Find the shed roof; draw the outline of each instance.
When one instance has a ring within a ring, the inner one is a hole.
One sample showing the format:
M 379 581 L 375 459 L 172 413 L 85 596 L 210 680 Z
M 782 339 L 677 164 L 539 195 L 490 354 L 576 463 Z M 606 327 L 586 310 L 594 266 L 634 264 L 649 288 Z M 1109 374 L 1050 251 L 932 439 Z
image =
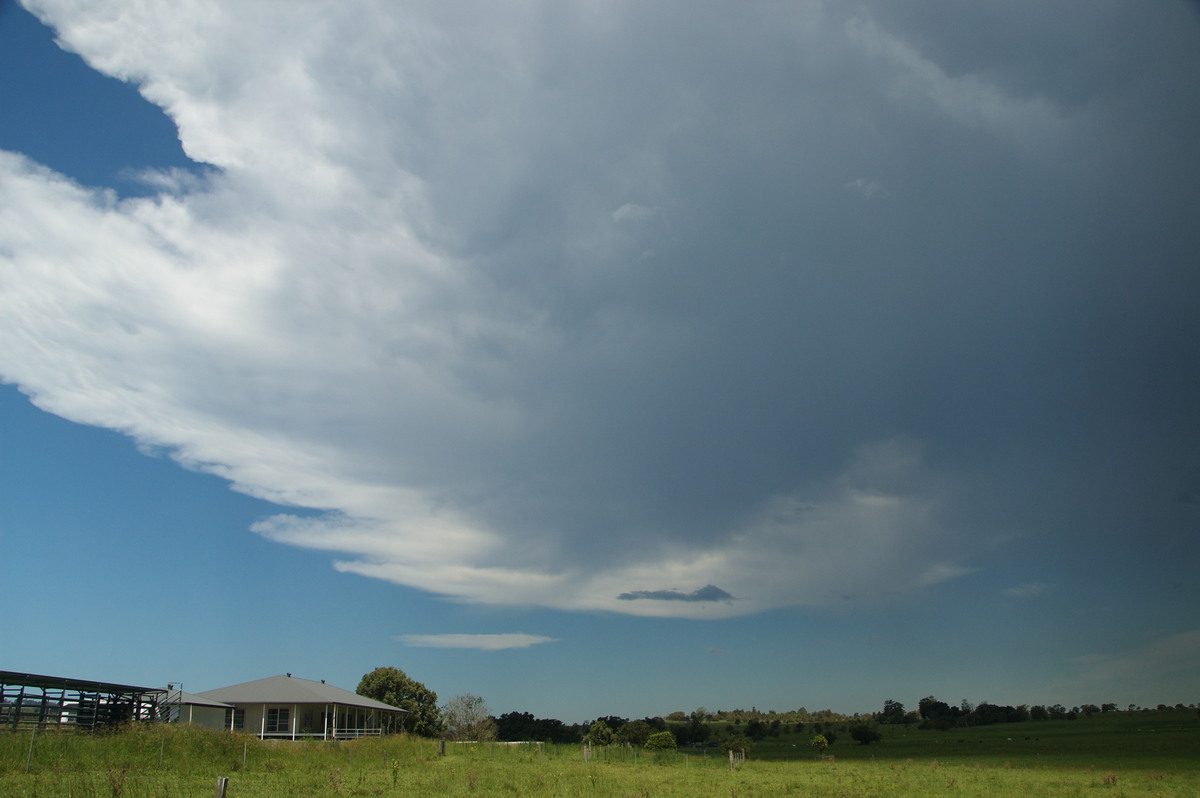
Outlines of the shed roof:
M 53 676 L 4 671 L 0 671 L 0 684 L 33 687 L 41 689 L 59 689 L 71 691 L 122 694 L 132 694 L 166 692 L 165 688 L 137 686 L 107 682 L 95 681 Z
M 321 682 L 284 675 L 280 675 L 197 693 L 200 697 L 229 704 L 333 704 L 398 712 L 406 711 L 391 705 Z

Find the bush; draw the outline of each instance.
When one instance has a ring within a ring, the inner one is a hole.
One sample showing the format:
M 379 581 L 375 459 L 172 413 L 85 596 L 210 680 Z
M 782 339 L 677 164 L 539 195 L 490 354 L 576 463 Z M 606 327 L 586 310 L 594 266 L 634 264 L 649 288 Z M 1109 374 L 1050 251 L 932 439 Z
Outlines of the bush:
M 722 747 L 724 751 L 749 752 L 753 747 L 754 743 L 752 739 L 742 735 L 731 735 L 722 742 Z
M 850 730 L 850 737 L 862 745 L 868 745 L 874 742 L 879 742 L 883 739 L 881 733 L 877 730 L 866 725 L 855 725 Z
M 677 748 L 677 743 L 673 734 L 668 731 L 661 731 L 650 734 L 645 743 L 645 748 L 649 750 L 673 750 Z

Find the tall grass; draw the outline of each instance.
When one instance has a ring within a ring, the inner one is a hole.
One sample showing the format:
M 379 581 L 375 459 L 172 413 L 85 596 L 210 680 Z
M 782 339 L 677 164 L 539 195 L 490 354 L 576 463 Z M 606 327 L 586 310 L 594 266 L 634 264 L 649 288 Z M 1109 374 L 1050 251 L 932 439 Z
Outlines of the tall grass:
M 341 742 L 263 742 L 251 736 L 182 726 L 135 726 L 116 733 L 93 735 L 47 732 L 36 735 L 30 759 L 30 732 L 0 732 L 0 797 L 9 798 L 162 798 L 212 796 L 217 776 L 229 776 L 229 798 L 345 796 L 689 796 L 745 797 L 750 796 L 886 796 L 900 798 L 935 795 L 1027 798 L 1032 795 L 1192 798 L 1200 794 L 1200 719 L 1193 713 L 1117 713 L 1124 717 L 986 727 L 936 732 L 884 727 L 884 743 L 860 747 L 844 737 L 830 749 L 833 758 L 817 759 L 803 743 L 810 734 L 767 741 L 755 747 L 746 763 L 731 772 L 727 757 L 717 750 L 652 753 L 622 748 L 595 749 L 587 763 L 578 745 L 449 744 L 441 757 L 436 741 L 400 736 Z

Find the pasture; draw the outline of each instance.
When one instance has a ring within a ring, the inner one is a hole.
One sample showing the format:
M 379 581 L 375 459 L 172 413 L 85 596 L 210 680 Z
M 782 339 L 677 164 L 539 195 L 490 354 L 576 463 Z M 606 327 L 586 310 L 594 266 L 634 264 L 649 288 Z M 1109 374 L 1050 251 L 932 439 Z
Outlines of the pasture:
M 822 760 L 806 746 L 811 734 L 786 735 L 757 744 L 744 764 L 731 771 L 726 755 L 715 748 L 656 753 L 616 747 L 594 750 L 586 763 L 580 745 L 449 744 L 441 757 L 437 741 L 399 736 L 344 742 L 263 742 L 249 736 L 177 726 L 139 726 L 116 733 L 89 735 L 54 732 L 0 732 L 0 795 L 10 798 L 161 798 L 213 796 L 218 776 L 228 776 L 228 798 L 355 796 L 714 796 L 742 798 L 753 796 L 860 797 L 988 796 L 1194 797 L 1200 794 L 1200 718 L 1194 710 L 1110 713 L 1077 720 L 996 725 L 938 732 L 883 726 L 884 742 L 861 747 L 843 733 Z

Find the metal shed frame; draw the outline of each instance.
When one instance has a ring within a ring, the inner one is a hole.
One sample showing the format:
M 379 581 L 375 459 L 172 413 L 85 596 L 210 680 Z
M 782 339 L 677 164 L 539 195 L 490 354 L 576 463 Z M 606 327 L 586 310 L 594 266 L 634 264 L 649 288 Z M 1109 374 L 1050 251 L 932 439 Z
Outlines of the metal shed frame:
M 168 691 L 164 689 L 23 673 L 0 671 L 0 727 L 14 730 L 36 728 L 58 728 L 88 731 L 109 727 L 125 722 L 157 720 L 165 707 Z

